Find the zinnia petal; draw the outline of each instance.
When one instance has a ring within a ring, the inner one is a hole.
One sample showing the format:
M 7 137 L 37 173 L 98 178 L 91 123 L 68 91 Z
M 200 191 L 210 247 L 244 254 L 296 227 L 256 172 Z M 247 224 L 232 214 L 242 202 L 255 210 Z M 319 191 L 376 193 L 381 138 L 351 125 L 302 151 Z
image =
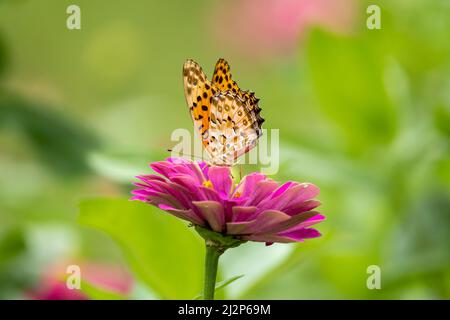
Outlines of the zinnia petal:
M 214 201 L 196 201 L 192 203 L 199 209 L 201 214 L 208 223 L 212 230 L 218 232 L 222 232 L 225 224 L 225 220 L 224 209 L 221 203 Z
M 291 232 L 296 231 L 300 229 L 309 227 L 318 223 L 326 219 L 325 216 L 321 215 L 322 214 L 317 214 L 293 227 L 283 232 Z
M 300 184 L 292 182 L 288 184 L 286 184 L 284 188 L 280 188 L 273 193 L 278 195 L 275 198 L 272 194 L 272 197 L 266 199 L 260 203 L 259 208 L 260 212 L 268 209 L 285 211 L 283 209 L 293 206 L 298 205 L 304 202 L 304 201 L 309 200 L 316 196 L 321 191 L 315 185 L 309 184 Z
M 256 189 L 256 187 L 257 183 L 266 179 L 266 175 L 259 173 L 252 173 L 246 176 L 245 176 L 236 188 L 233 194 L 234 197 L 238 196 L 242 198 L 248 198 Z
M 279 236 L 291 239 L 294 241 L 301 241 L 305 239 L 313 238 L 321 236 L 320 232 L 313 228 L 305 228 L 294 231 L 286 232 L 278 234 Z
M 184 210 L 179 210 L 164 204 L 160 204 L 158 207 L 163 210 L 169 212 L 175 216 L 198 225 L 204 226 L 205 225 L 205 221 L 204 221 L 197 216 L 192 209 Z
M 254 206 L 258 206 L 260 202 L 268 197 L 278 186 L 278 185 L 275 181 L 268 179 L 267 180 L 263 180 L 256 183 L 256 186 L 248 200 L 245 203 L 245 205 Z
M 283 212 L 292 216 L 300 213 L 309 211 L 314 209 L 319 206 L 322 202 L 315 200 L 309 200 L 301 203 L 297 203 L 289 207 L 283 209 Z
M 279 211 L 266 211 L 259 215 L 254 220 L 241 222 L 227 223 L 227 232 L 230 234 L 248 234 L 261 232 L 267 228 L 267 226 L 275 225 L 290 218 L 291 217 Z
M 294 216 L 290 216 L 280 211 L 269 210 L 264 212 L 257 216 L 257 218 L 251 221 L 231 223 L 227 223 L 227 232 L 231 234 L 240 234 L 263 233 L 269 232 L 274 233 L 285 231 L 314 216 L 319 213 L 312 211 L 304 213 Z
M 227 198 L 230 193 L 233 182 L 231 178 L 231 173 L 229 167 L 210 167 L 208 172 L 209 178 L 213 186 L 214 190 L 216 190 L 223 199 Z
M 280 243 L 301 242 L 305 239 L 314 238 L 322 235 L 315 229 L 310 228 L 308 229 L 302 229 L 294 232 L 278 234 L 254 234 L 240 237 L 244 240 L 271 243 L 276 242 Z
M 257 209 L 257 207 L 253 206 L 234 206 L 232 209 L 232 216 L 231 221 L 234 222 L 239 222 L 249 220 L 249 218 L 253 216 Z

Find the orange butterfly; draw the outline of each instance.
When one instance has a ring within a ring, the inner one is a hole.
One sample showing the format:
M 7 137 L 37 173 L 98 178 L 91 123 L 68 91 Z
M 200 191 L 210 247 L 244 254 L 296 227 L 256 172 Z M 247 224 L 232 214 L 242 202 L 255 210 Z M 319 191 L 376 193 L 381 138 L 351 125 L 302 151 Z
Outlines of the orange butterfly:
M 231 166 L 235 164 L 238 157 L 246 153 L 256 146 L 258 140 L 262 133 L 261 125 L 265 121 L 260 115 L 261 109 L 258 105 L 258 101 L 253 92 L 242 91 L 231 77 L 230 68 L 227 62 L 223 59 L 218 59 L 211 82 L 207 79 L 202 69 L 194 60 L 187 60 L 183 67 L 183 74 L 185 97 L 196 129 L 199 133 L 204 147 L 211 159 L 211 164 L 221 166 Z

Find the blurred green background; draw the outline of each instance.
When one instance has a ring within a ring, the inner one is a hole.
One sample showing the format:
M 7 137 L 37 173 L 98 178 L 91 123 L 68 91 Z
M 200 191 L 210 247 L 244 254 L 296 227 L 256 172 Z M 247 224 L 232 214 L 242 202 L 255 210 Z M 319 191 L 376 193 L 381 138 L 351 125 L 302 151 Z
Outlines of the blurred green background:
M 201 291 L 203 260 L 202 242 L 184 223 L 151 207 L 127 201 L 135 175 L 149 172 L 148 163 L 166 158 L 172 130 L 192 127 L 185 101 L 180 71 L 186 58 L 196 59 L 210 77 L 216 60 L 222 56 L 230 62 L 234 78 L 242 88 L 254 90 L 259 98 L 266 129 L 280 129 L 280 170 L 273 179 L 309 181 L 321 187 L 321 210 L 328 218 L 317 227 L 324 236 L 301 244 L 279 245 L 247 244 L 226 253 L 221 260 L 220 279 L 245 275 L 221 291 L 221 298 L 271 299 L 450 299 L 450 163 L 449 152 L 450 114 L 450 2 L 446 0 L 400 0 L 372 1 L 340 0 L 126 1 L 0 0 L 0 298 L 71 298 L 51 286 L 64 281 L 67 264 L 91 265 L 95 271 L 82 267 L 82 295 L 95 299 L 112 298 L 148 299 L 171 298 L 192 298 Z M 378 4 L 381 9 L 381 30 L 369 30 L 366 26 L 368 4 Z M 81 9 L 81 30 L 66 29 L 67 7 L 76 3 Z M 366 288 L 367 267 L 374 264 L 381 267 L 381 291 Z M 259 169 L 252 165 L 246 172 Z

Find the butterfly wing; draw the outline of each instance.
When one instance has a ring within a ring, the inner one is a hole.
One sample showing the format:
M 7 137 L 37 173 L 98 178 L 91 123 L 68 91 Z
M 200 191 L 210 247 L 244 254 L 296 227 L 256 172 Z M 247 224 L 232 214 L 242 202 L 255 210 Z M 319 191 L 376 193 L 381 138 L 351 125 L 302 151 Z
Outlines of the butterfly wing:
M 231 91 L 237 94 L 240 90 L 237 84 L 233 79 L 230 71 L 230 67 L 227 61 L 223 59 L 219 59 L 216 64 L 213 75 L 212 79 L 212 83 L 214 83 L 220 91 Z
M 219 90 L 209 81 L 208 81 L 201 67 L 193 60 L 187 60 L 183 67 L 183 76 L 185 96 L 188 107 L 196 129 L 200 133 L 204 147 L 207 145 L 209 137 L 209 119 L 211 100 L 212 96 Z
M 261 110 L 258 105 L 258 101 L 253 92 L 242 91 L 231 77 L 230 68 L 227 62 L 220 58 L 216 65 L 212 81 L 208 81 L 200 66 L 192 60 L 187 60 L 183 68 L 183 75 L 186 101 L 188 105 L 195 127 L 201 135 L 203 146 L 210 156 L 212 164 L 229 166 L 233 165 L 238 157 L 246 153 L 256 146 L 258 139 L 262 134 L 261 124 L 265 121 L 260 115 Z
M 263 120 L 259 120 L 250 109 L 249 101 L 243 99 L 236 93 L 228 91 L 217 93 L 212 99 L 211 104 L 210 123 L 209 136 L 210 142 L 208 145 L 209 152 L 215 165 L 225 165 L 229 166 L 233 165 L 238 157 L 246 153 L 256 146 L 258 139 L 262 134 L 261 124 Z
M 232 78 L 231 70 L 229 65 L 226 60 L 221 58 L 217 61 L 214 72 L 212 80 L 212 84 L 216 86 L 219 90 L 223 92 L 230 91 L 236 94 L 243 100 L 247 102 L 248 110 L 256 120 L 262 124 L 265 120 L 260 116 L 261 109 L 258 105 L 259 99 L 255 97 L 254 92 L 246 91 L 241 90 L 236 82 Z

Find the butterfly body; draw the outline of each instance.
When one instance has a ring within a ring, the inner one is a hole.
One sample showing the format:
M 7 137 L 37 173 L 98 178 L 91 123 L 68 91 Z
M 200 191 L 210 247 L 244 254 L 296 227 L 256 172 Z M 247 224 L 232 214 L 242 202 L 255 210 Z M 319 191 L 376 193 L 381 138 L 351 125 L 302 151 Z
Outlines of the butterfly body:
M 255 147 L 262 132 L 261 126 L 264 121 L 259 114 L 261 110 L 258 105 L 259 101 L 252 92 L 242 91 L 231 77 L 229 65 L 225 60 L 219 58 L 211 81 L 207 80 L 206 76 L 199 65 L 192 60 L 187 60 L 183 67 L 183 77 L 186 101 L 196 129 L 199 133 L 204 147 L 211 159 L 211 164 L 221 166 L 233 166 L 239 157 Z

